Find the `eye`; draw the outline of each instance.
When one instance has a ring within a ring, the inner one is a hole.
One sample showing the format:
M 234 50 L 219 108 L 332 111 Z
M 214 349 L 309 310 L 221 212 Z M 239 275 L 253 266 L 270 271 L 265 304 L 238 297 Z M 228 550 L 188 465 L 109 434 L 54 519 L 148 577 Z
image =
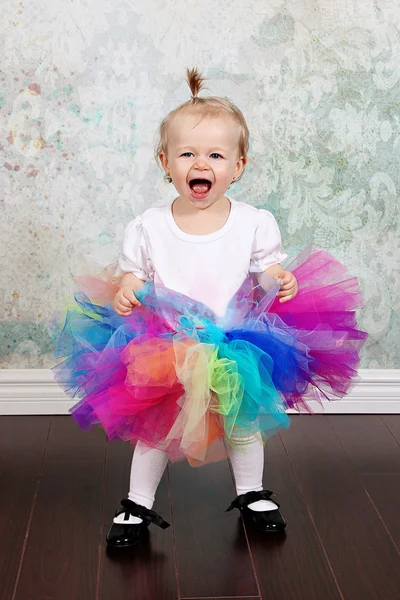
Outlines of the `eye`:
M 218 153 L 212 153 L 210 156 L 211 158 L 216 159 L 223 158 L 222 155 L 221 155 Z
M 193 153 L 188 151 L 188 152 L 181 153 L 183 154 L 180 156 L 184 157 L 187 157 L 194 156 Z

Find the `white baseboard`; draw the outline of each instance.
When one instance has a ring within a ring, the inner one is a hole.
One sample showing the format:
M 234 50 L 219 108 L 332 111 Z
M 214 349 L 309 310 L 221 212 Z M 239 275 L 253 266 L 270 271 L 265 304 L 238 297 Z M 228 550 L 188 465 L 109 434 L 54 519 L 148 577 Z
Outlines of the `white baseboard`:
M 5 369 L 0 371 L 0 415 L 53 415 L 68 414 L 68 410 L 76 402 L 68 397 L 54 380 L 51 370 L 45 369 Z M 360 379 L 354 386 L 349 395 L 339 401 L 324 403 L 324 414 L 400 414 L 400 369 L 365 369 L 360 371 Z M 317 404 L 315 412 L 321 412 Z

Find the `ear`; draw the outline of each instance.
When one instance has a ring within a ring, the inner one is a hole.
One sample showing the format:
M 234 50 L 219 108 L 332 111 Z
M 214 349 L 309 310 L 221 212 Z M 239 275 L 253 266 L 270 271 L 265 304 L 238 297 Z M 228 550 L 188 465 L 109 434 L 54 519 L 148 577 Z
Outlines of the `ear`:
M 247 158 L 242 156 L 243 157 L 239 157 L 238 161 L 237 161 L 233 175 L 233 181 L 237 180 L 242 174 L 244 170 L 245 166 L 247 162 Z
M 167 156 L 165 152 L 161 152 L 159 155 L 159 159 L 164 170 L 167 175 L 169 176 L 170 172 L 168 160 Z

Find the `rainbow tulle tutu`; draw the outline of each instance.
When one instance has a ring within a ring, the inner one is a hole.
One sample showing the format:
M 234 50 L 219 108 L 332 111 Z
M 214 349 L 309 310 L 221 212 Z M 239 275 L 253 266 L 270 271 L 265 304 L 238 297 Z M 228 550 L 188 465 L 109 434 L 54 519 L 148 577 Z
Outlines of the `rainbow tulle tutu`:
M 298 279 L 299 291 L 296 298 L 281 304 L 275 296 L 280 286 L 264 274 L 257 283 L 249 277 L 232 300 L 223 319 L 219 319 L 208 307 L 172 290 L 148 282 L 138 294 L 142 306 L 135 309 L 129 317 L 120 317 L 113 311 L 110 302 L 116 290 L 115 282 L 92 277 L 80 279 L 81 290 L 75 294 L 76 306 L 67 312 L 64 328 L 58 340 L 57 355 L 67 357 L 54 368 L 55 377 L 68 393 L 81 399 L 70 411 L 81 428 L 102 425 L 109 439 L 139 441 L 167 452 L 172 460 L 187 458 L 193 466 L 225 457 L 224 442 L 233 445 L 238 437 L 256 435 L 265 440 L 278 430 L 289 426 L 288 407 L 304 412 L 312 412 L 310 401 L 341 398 L 347 392 L 357 373 L 360 351 L 367 334 L 357 328 L 355 310 L 362 307 L 362 296 L 357 279 L 348 275 L 345 267 L 327 252 L 308 247 L 287 267 Z

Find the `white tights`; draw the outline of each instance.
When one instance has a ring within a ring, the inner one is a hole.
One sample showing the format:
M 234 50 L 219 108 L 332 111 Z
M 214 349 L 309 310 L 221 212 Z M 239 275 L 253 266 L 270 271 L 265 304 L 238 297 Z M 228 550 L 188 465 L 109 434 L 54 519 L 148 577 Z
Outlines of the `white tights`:
M 129 499 L 150 509 L 152 508 L 157 488 L 168 462 L 168 455 L 159 449 L 150 449 L 139 441 L 135 448 L 131 467 Z M 244 494 L 251 491 L 259 491 L 263 489 L 262 482 L 264 462 L 263 444 L 255 437 L 235 438 L 235 448 L 228 447 L 228 453 L 234 474 L 237 494 Z M 249 508 L 258 511 L 273 510 L 277 507 L 272 501 L 262 500 L 249 504 Z M 139 518 L 131 517 L 130 522 L 141 522 Z M 117 523 L 123 518 L 121 514 L 121 519 L 117 518 Z
M 137 442 L 132 461 L 131 469 L 129 499 L 148 508 L 152 508 L 157 488 L 168 462 L 168 455 L 160 450 L 147 448 L 142 442 Z M 259 491 L 263 489 L 262 482 L 264 459 L 263 446 L 255 436 L 235 439 L 235 448 L 228 446 L 228 452 L 235 478 L 237 495 L 244 494 L 250 491 Z

